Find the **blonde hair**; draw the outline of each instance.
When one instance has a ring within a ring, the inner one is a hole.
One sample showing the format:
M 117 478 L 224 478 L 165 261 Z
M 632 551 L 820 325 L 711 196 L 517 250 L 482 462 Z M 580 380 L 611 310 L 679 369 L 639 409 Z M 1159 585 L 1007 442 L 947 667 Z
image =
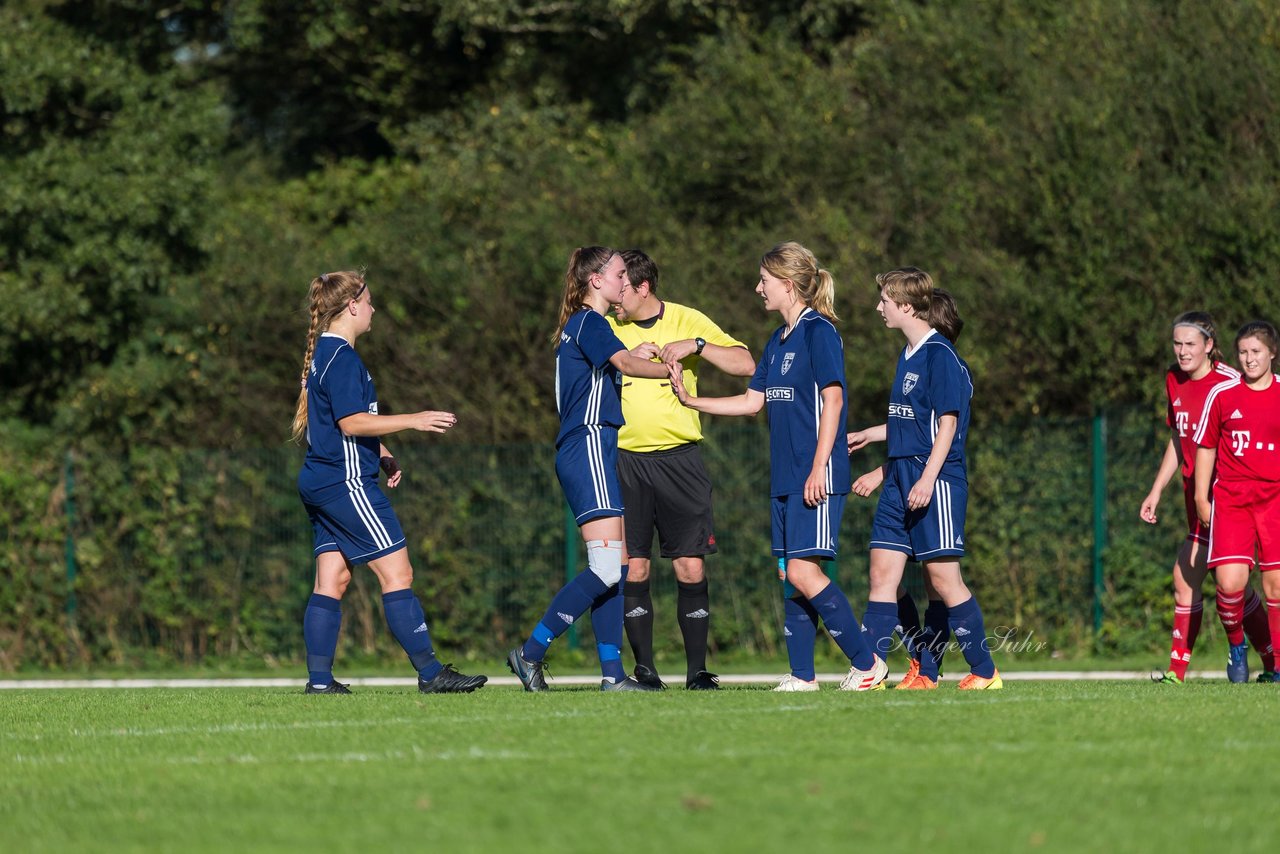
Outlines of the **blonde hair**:
M 358 299 L 366 286 L 362 272 L 352 271 L 340 271 L 320 275 L 312 280 L 309 286 L 307 299 L 310 318 L 306 349 L 301 372 L 301 387 L 291 429 L 292 440 L 301 443 L 306 433 L 308 418 L 308 400 L 307 383 L 317 339 L 343 311 L 351 300 Z
M 577 247 L 571 254 L 565 276 L 565 283 L 559 320 L 553 339 L 553 346 L 558 345 L 561 333 L 570 317 L 583 307 L 585 303 L 591 276 L 602 272 L 617 253 L 611 248 L 600 246 Z
M 838 320 L 834 307 L 834 281 L 829 271 L 821 268 L 812 252 L 797 242 L 791 241 L 777 245 L 762 257 L 759 265 L 776 278 L 790 280 L 801 301 L 832 321 Z
M 916 316 L 928 320 L 934 289 L 933 280 L 927 272 L 915 267 L 903 267 L 876 275 L 877 288 L 884 296 L 899 305 L 910 305 Z

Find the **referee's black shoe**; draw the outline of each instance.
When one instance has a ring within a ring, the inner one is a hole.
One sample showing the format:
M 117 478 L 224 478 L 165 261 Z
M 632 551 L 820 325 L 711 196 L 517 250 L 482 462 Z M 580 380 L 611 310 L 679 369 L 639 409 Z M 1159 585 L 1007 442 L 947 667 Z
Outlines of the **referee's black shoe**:
M 487 681 L 487 675 L 469 676 L 461 673 L 454 668 L 452 664 L 445 664 L 439 673 L 430 680 L 418 679 L 418 689 L 420 693 L 428 694 L 439 693 L 470 693 L 483 686 Z
M 308 683 L 303 693 L 308 695 L 315 694 L 327 694 L 348 695 L 352 694 L 347 684 L 341 683 L 335 680 L 323 686 L 318 686 Z
M 686 689 L 691 690 L 719 690 L 719 678 L 717 675 L 704 670 L 700 670 L 686 681 Z
M 545 678 L 545 661 L 531 662 L 524 660 L 521 654 L 521 649 L 518 647 L 509 652 L 507 659 L 508 666 L 519 679 L 525 691 L 530 692 L 548 691 L 548 687 Z
M 655 671 L 646 666 L 638 663 L 633 670 L 634 680 L 647 688 L 651 690 L 663 690 L 667 687 Z

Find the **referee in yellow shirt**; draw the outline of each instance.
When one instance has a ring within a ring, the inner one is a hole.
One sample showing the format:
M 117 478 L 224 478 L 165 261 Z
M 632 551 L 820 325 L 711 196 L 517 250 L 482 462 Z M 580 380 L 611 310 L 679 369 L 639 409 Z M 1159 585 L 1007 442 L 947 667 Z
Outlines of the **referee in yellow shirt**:
M 719 679 L 705 669 L 710 608 L 703 556 L 716 552 L 712 513 L 712 486 L 698 447 L 702 435 L 698 413 L 682 406 L 672 393 L 668 381 L 624 377 L 621 403 L 626 424 L 619 431 L 618 473 L 623 499 L 628 572 L 624 590 L 624 625 L 636 662 L 636 680 L 663 688 L 653 660 L 653 607 L 650 592 L 650 564 L 653 533 L 657 528 L 662 558 L 671 558 L 678 585 L 678 619 L 685 645 L 687 664 L 686 688 L 697 690 L 716 690 Z M 701 312 L 657 297 L 659 269 L 646 254 L 636 249 L 622 252 L 629 280 L 610 325 L 628 349 L 650 341 L 660 348 L 662 358 L 682 361 L 684 385 L 695 395 L 697 372 L 704 360 L 733 376 L 752 377 L 757 365 L 745 345 L 725 333 Z

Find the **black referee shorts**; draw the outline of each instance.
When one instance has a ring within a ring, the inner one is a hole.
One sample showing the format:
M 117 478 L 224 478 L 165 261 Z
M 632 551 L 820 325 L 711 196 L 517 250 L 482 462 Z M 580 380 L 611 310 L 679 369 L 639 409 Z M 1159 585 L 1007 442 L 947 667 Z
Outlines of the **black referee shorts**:
M 711 482 L 697 444 L 688 444 L 674 449 L 641 453 L 619 450 L 617 469 L 623 498 L 627 550 L 631 557 L 651 558 L 654 528 L 658 532 L 662 558 L 703 556 L 717 552 L 713 531 Z

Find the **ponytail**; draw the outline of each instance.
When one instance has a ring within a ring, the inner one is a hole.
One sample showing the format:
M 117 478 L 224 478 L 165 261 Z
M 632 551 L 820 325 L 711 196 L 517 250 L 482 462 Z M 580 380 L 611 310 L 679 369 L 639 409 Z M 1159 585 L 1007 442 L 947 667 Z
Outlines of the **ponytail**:
M 601 246 L 589 246 L 574 249 L 570 257 L 564 280 L 564 288 L 558 325 L 553 338 L 553 347 L 558 346 L 561 334 L 567 322 L 586 302 L 591 276 L 602 272 L 616 253 L 613 249 Z
M 834 307 L 834 280 L 829 271 L 820 268 L 814 254 L 797 242 L 791 241 L 777 245 L 761 258 L 760 266 L 776 278 L 791 281 L 797 295 L 803 303 L 832 321 L 838 320 Z

